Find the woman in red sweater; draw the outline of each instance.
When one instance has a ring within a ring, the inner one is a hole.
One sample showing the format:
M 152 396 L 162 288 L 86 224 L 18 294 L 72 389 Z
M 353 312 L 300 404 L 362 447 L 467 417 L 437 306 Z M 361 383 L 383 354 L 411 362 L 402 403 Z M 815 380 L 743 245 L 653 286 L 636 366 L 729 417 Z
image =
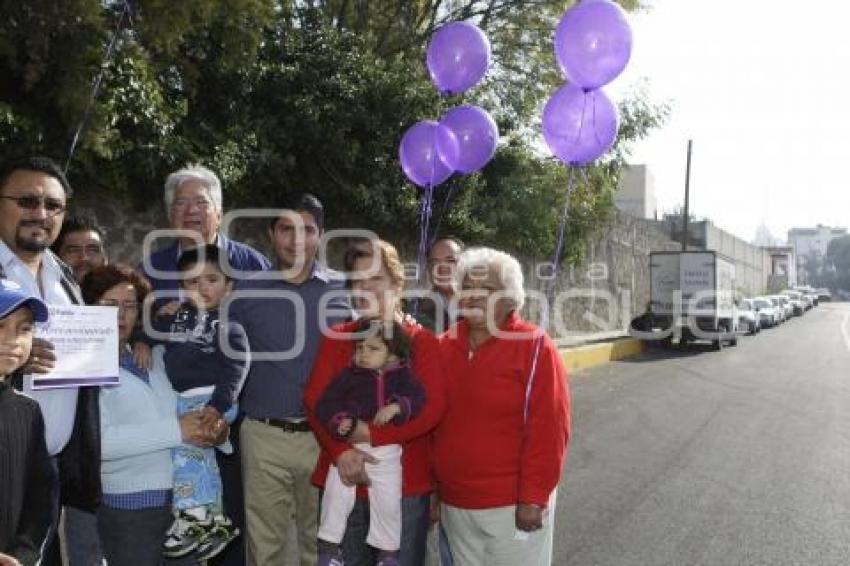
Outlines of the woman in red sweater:
M 554 492 L 562 474 L 570 428 L 568 378 L 557 348 L 543 330 L 521 319 L 519 312 L 524 302 L 523 275 L 518 261 L 507 254 L 487 248 L 473 248 L 460 255 L 456 280 L 460 285 L 460 306 L 464 319 L 439 338 L 442 362 L 446 371 L 447 403 L 446 414 L 434 433 L 434 466 L 442 505 L 441 520 L 449 539 L 455 566 L 543 566 L 551 563 Z
M 437 339 L 432 333 L 416 323 L 405 319 L 400 307 L 404 280 L 404 268 L 394 247 L 382 240 L 374 240 L 351 249 L 346 255 L 346 268 L 350 274 L 353 299 L 360 316 L 376 317 L 401 323 L 412 344 L 411 364 L 413 372 L 421 381 L 425 391 L 425 404 L 419 415 L 402 425 L 377 426 L 360 422 L 348 442 L 342 442 L 329 435 L 315 416 L 316 403 L 335 375 L 350 365 L 354 351 L 353 332 L 356 323 L 345 323 L 337 326 L 322 339 L 304 395 L 305 405 L 314 433 L 323 448 L 312 480 L 317 486 L 323 487 L 330 466 L 335 464 L 343 482 L 349 485 L 368 483 L 365 464 L 372 458 L 352 445 L 364 441 L 375 446 L 402 444 L 402 526 L 399 562 L 402 566 L 422 566 L 426 552 L 426 538 L 429 525 L 429 508 L 433 482 L 431 467 L 431 432 L 442 417 L 445 407 L 444 378 Z M 369 524 L 369 508 L 364 487 L 358 490 L 358 501 L 349 518 L 341 549 L 345 566 L 374 566 L 377 554 L 365 542 Z

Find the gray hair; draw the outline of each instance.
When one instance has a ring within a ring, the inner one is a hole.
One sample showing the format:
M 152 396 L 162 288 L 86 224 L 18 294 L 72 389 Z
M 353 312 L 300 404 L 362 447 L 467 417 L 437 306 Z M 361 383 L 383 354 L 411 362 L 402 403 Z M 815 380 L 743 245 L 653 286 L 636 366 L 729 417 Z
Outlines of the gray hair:
M 497 270 L 501 284 L 507 297 L 511 299 L 516 309 L 522 309 L 525 299 L 524 278 L 521 266 L 517 259 L 507 253 L 487 247 L 476 247 L 464 251 L 459 257 L 455 280 L 456 289 L 460 289 L 465 278 L 472 272 L 482 271 L 486 273 L 493 269 Z
M 221 182 L 215 173 L 209 169 L 199 164 L 190 164 L 170 174 L 165 181 L 164 194 L 164 200 L 167 213 L 169 218 L 171 217 L 171 208 L 177 191 L 186 181 L 195 180 L 201 183 L 208 189 L 210 197 L 218 212 L 222 212 L 222 200 L 223 202 Z

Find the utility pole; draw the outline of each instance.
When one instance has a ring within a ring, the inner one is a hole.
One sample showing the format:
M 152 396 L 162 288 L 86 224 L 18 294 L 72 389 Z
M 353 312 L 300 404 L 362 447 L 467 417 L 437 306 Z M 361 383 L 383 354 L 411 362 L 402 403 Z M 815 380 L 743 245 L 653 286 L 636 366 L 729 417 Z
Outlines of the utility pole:
M 685 186 L 685 193 L 683 226 L 682 251 L 687 251 L 689 236 L 689 190 L 691 166 L 691 161 L 693 140 L 689 139 L 687 147 L 687 160 Z

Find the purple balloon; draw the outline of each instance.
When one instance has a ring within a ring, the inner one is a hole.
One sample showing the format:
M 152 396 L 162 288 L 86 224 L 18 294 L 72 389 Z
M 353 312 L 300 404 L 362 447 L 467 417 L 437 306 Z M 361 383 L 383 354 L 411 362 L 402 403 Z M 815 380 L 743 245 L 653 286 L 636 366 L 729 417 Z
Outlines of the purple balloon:
M 419 122 L 410 127 L 405 133 L 401 141 L 399 149 L 399 157 L 403 171 L 410 181 L 421 187 L 434 187 L 442 183 L 452 175 L 453 170 L 440 159 L 436 149 L 437 132 L 441 129 L 440 125 L 435 121 L 428 120 Z M 450 132 L 440 135 L 448 140 L 444 142 L 450 147 L 453 134 Z M 455 151 L 457 152 L 457 143 L 455 139 Z
M 555 36 L 555 52 L 558 63 L 569 82 L 576 84 L 588 90 L 600 87 L 611 82 L 623 71 L 630 59 L 632 47 L 632 32 L 624 11 L 619 5 L 609 0 L 583 0 L 565 12 L 556 29 Z
M 586 91 L 575 85 L 567 84 L 556 91 L 545 106 L 542 119 L 544 137 L 547 144 L 556 157 L 569 165 L 580 166 L 592 162 L 611 148 L 616 138 L 619 125 L 619 115 L 616 107 L 602 90 Z
M 450 168 L 461 173 L 468 174 L 483 168 L 493 156 L 496 150 L 499 139 L 498 127 L 489 113 L 479 107 L 471 105 L 462 105 L 447 112 L 439 123 L 443 126 L 438 133 L 437 140 L 437 149 L 442 159 Z
M 456 94 L 464 92 L 476 84 L 485 76 L 491 61 L 491 50 L 489 41 L 484 32 L 473 23 L 464 21 L 446 24 L 435 32 L 427 48 L 427 66 L 432 81 L 442 94 Z

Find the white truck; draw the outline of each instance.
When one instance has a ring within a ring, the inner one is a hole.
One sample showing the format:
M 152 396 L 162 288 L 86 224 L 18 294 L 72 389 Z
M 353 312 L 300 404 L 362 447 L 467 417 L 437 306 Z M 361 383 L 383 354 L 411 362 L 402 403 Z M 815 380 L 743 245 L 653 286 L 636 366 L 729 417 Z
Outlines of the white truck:
M 680 344 L 699 339 L 711 341 L 716 349 L 721 349 L 725 341 L 733 346 L 737 344 L 737 315 L 734 300 L 735 276 L 735 266 L 732 260 L 714 251 L 688 251 L 684 252 L 651 252 L 650 257 L 650 310 L 653 320 L 653 326 L 667 331 L 666 344 L 672 344 L 673 336 L 678 336 Z

